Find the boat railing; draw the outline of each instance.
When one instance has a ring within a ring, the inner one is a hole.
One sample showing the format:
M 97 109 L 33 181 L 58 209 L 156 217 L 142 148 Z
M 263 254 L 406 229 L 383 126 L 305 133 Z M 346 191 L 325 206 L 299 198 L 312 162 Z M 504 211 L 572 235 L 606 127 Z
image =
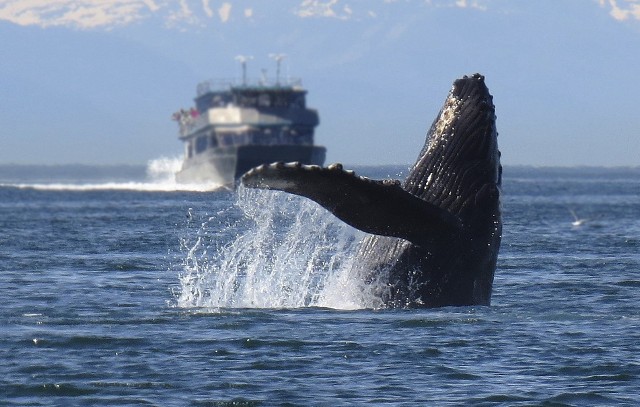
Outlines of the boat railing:
M 202 115 L 193 108 L 190 110 L 185 110 L 183 109 L 178 112 L 174 113 L 172 118 L 178 123 L 179 129 L 179 134 L 183 137 L 208 124 L 206 116 Z
M 301 78 L 285 78 L 278 80 L 271 80 L 267 78 L 261 78 L 259 79 L 249 79 L 245 80 L 239 79 L 213 79 L 201 82 L 197 86 L 197 95 L 198 97 L 210 92 L 221 91 L 227 91 L 232 88 L 261 89 L 267 88 L 272 89 L 281 87 L 284 88 L 302 88 L 302 82 Z

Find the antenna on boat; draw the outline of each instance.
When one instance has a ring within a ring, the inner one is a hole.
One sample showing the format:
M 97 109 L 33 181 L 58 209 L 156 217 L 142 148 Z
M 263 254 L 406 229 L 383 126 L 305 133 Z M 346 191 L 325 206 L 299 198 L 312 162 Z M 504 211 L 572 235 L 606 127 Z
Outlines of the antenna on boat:
M 276 74 L 276 85 L 280 85 L 279 76 L 280 78 L 280 70 L 281 62 L 286 56 L 286 54 L 276 54 L 272 53 L 268 55 L 268 56 L 276 61 L 277 65 Z
M 253 56 L 249 56 L 237 55 L 235 58 L 235 60 L 240 62 L 242 67 L 243 75 L 243 86 L 246 86 L 247 84 L 246 69 L 246 65 L 247 61 L 253 59 Z

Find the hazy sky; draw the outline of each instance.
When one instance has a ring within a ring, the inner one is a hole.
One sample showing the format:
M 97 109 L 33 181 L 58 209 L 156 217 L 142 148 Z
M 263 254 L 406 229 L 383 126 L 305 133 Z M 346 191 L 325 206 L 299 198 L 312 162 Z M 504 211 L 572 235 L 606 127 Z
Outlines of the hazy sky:
M 284 53 L 283 73 L 304 79 L 309 105 L 319 110 L 321 121 L 315 140 L 328 148 L 327 161 L 351 164 L 407 164 L 413 162 L 424 142 L 424 134 L 437 114 L 455 78 L 476 72 L 484 74 L 497 108 L 499 141 L 505 164 L 542 165 L 640 165 L 640 0 L 547 0 L 525 1 L 489 0 L 255 0 L 233 1 L 201 0 L 0 0 L 0 164 L 16 163 L 29 164 L 143 164 L 154 158 L 180 156 L 183 150 L 171 114 L 180 108 L 191 106 L 197 83 L 212 78 L 240 78 L 241 70 L 234 56 L 251 55 L 247 73 L 257 78 L 265 68 L 269 77 L 275 75 L 275 65 L 268 53 Z

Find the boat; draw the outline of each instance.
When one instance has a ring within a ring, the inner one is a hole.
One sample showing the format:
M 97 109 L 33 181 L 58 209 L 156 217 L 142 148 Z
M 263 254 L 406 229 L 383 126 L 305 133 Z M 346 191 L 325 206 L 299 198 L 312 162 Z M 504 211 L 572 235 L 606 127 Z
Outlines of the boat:
M 323 165 L 326 153 L 325 147 L 314 145 L 314 131 L 320 122 L 317 110 L 306 107 L 307 91 L 303 88 L 301 80 L 293 78 L 281 81 L 278 77 L 272 84 L 264 77 L 259 80 L 246 80 L 246 70 L 241 83 L 225 80 L 208 81 L 198 84 L 194 107 L 176 112 L 173 117 L 179 124 L 179 139 L 184 142 L 185 149 L 182 167 L 176 174 L 176 181 L 180 183 L 216 183 L 229 186 L 234 184 L 248 170 L 262 164 L 277 162 L 299 162 L 303 164 Z

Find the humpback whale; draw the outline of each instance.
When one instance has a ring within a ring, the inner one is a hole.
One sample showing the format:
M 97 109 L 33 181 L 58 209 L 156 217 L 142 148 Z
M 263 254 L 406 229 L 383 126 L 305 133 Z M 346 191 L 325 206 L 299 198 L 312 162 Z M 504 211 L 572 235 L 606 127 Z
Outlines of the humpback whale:
M 428 131 L 425 144 L 404 182 L 393 180 L 371 180 L 344 169 L 340 163 L 324 167 L 295 163 L 274 163 L 257 167 L 247 172 L 240 180 L 245 187 L 278 190 L 306 197 L 318 203 L 348 224 L 367 233 L 356 251 L 356 263 L 365 282 L 384 281 L 377 293 L 388 307 L 425 307 L 490 305 L 493 281 L 502 232 L 500 201 L 502 170 L 497 142 L 495 107 L 482 75 L 476 74 L 455 80 L 442 108 Z

